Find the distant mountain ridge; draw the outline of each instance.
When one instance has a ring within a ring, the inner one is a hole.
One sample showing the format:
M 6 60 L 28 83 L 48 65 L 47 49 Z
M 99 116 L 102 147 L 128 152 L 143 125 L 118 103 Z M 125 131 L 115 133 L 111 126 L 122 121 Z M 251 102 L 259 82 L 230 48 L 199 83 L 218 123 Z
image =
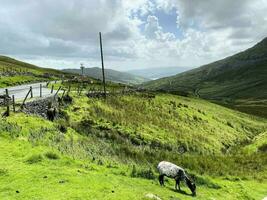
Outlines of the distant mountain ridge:
M 146 78 L 154 80 L 157 79 L 161 78 L 175 75 L 189 70 L 193 68 L 187 67 L 159 67 L 157 68 L 153 68 L 137 69 L 126 71 L 129 73 L 145 77 Z
M 265 101 L 267 98 L 267 37 L 253 47 L 234 55 L 210 64 L 170 77 L 164 78 L 146 83 L 143 86 L 148 89 L 156 90 L 160 90 L 193 95 L 212 100 L 230 103 L 238 101 L 249 101 Z M 267 106 L 260 106 L 258 107 L 259 112 L 266 112 L 267 117 Z M 251 105 L 246 105 L 249 110 Z
M 140 84 L 150 80 L 141 76 L 134 75 L 129 73 L 123 72 L 118 71 L 110 69 L 105 69 L 105 77 L 107 81 L 117 82 L 120 83 L 136 85 L 134 84 Z M 84 74 L 97 79 L 101 79 L 102 81 L 102 69 L 97 67 L 92 67 L 94 68 L 85 68 L 84 70 Z M 79 69 L 65 69 L 63 71 L 65 72 L 69 72 L 79 74 L 81 74 L 81 70 Z

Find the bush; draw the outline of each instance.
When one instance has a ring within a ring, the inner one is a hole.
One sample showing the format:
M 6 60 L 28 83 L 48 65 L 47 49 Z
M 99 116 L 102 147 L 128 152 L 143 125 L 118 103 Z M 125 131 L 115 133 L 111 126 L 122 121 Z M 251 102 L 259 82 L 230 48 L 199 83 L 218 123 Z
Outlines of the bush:
M 6 169 L 1 169 L 0 167 L 0 176 L 4 176 L 8 174 L 8 170 Z
M 49 152 L 45 153 L 45 155 L 48 159 L 53 160 L 61 159 L 60 158 L 60 156 L 56 153 L 52 152 Z
M 264 144 L 262 145 L 257 149 L 262 152 L 267 152 L 267 144 Z
M 197 176 L 195 181 L 196 185 L 203 185 L 209 188 L 216 189 L 220 189 L 221 187 L 221 186 L 217 184 L 212 182 L 210 179 L 201 177 L 202 176 Z
M 43 156 L 39 154 L 33 154 L 35 155 L 31 155 L 31 156 L 27 158 L 26 162 L 29 164 L 34 164 L 42 161 L 43 160 Z
M 156 177 L 154 172 L 151 168 L 147 169 L 139 169 L 137 170 L 135 165 L 134 164 L 131 172 L 131 177 L 137 178 L 138 177 L 144 178 L 147 179 L 155 179 L 155 177 Z
M 234 128 L 234 126 L 231 122 L 227 121 L 227 125 L 232 128 Z
M 68 128 L 69 125 L 67 121 L 61 119 L 61 120 L 56 121 L 58 122 L 58 123 L 57 127 L 60 132 L 65 133 L 67 132 Z

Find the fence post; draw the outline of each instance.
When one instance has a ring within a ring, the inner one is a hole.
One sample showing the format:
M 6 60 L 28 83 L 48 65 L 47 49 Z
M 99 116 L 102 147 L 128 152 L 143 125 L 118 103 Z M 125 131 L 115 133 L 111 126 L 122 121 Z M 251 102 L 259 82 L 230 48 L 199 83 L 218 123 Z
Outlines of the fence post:
M 81 87 L 78 93 L 79 97 L 81 95 L 83 88 L 84 87 Z
M 61 89 L 61 86 L 60 86 L 54 96 L 54 99 L 56 97 L 58 93 Z
M 80 84 L 77 89 L 77 94 L 79 94 L 80 88 Z
M 7 101 L 7 107 L 6 116 L 10 116 L 10 110 L 9 101 Z
M 54 85 L 52 85 L 51 92 L 52 95 L 54 89 Z
M 15 97 L 16 96 L 12 95 L 12 99 L 13 111 L 13 112 L 17 111 L 15 109 Z
M 8 89 L 5 89 L 6 95 L 8 98 L 9 94 Z
M 40 84 L 40 97 L 42 97 L 42 84 Z
M 64 97 L 66 91 L 65 90 L 64 88 L 63 92 L 62 97 Z
M 31 98 L 33 98 L 33 95 L 32 86 L 30 86 L 30 90 Z
M 23 101 L 22 106 L 21 104 L 21 108 L 23 108 L 28 97 L 31 92 L 31 89 L 30 89 L 27 94 Z
M 70 84 L 68 88 L 67 94 L 69 94 L 71 89 L 71 88 Z

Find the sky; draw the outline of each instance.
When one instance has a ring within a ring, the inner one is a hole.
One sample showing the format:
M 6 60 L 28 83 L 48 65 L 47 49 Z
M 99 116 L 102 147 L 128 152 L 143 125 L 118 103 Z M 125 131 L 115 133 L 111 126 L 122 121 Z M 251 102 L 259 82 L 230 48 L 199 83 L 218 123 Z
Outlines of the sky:
M 99 32 L 102 32 L 105 63 L 105 67 L 125 71 L 135 69 L 161 67 L 197 67 L 223 58 L 244 50 L 254 45 L 267 36 L 267 0 L 261 0 L 141 0 L 30 0 L 0 0 L 0 55 L 7 55 L 42 67 L 59 68 L 79 68 L 81 63 L 88 67 L 101 66 L 99 43 Z

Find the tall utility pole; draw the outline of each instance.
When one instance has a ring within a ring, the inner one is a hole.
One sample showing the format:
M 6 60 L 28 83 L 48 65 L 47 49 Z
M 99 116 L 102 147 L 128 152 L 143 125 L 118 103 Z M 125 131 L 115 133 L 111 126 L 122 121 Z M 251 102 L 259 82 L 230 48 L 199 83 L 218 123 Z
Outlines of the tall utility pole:
M 81 68 L 80 66 L 81 70 L 82 76 L 84 76 L 84 70 L 85 68 L 83 64 L 81 62 Z
M 103 80 L 104 94 L 105 98 L 106 96 L 106 87 L 105 78 L 104 65 L 103 50 L 102 43 L 102 39 L 101 32 L 99 32 L 100 44 L 101 55 L 102 67 L 102 72 Z

